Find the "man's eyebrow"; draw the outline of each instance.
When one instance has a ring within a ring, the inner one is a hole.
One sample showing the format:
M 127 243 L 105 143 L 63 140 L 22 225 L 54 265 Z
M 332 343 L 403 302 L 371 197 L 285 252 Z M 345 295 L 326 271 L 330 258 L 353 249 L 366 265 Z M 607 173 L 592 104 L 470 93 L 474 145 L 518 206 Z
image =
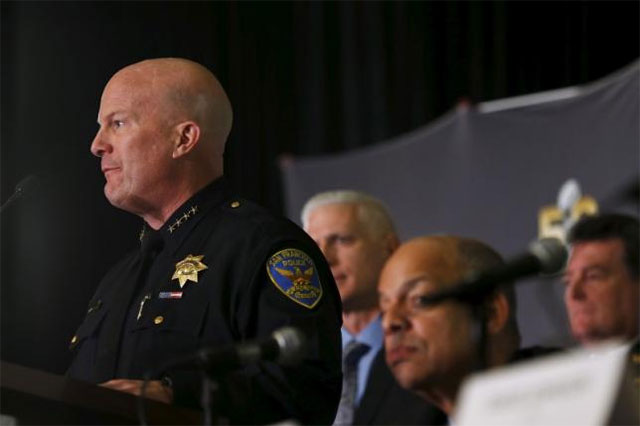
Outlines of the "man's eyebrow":
M 333 231 L 324 236 L 327 239 L 336 239 L 342 237 L 351 235 L 351 234 L 347 232 L 337 231 Z
M 592 271 L 601 272 L 605 272 L 609 271 L 609 268 L 603 265 L 591 265 L 582 269 L 583 272 L 594 272 Z M 580 271 L 576 271 L 567 269 L 564 273 L 563 276 L 565 277 L 572 276 L 572 275 L 580 273 Z
M 419 284 L 424 283 L 428 283 L 432 282 L 432 281 L 427 273 L 420 275 L 411 279 L 407 281 L 402 284 L 402 291 L 404 292 L 408 292 L 414 288 Z
M 407 294 L 417 286 L 423 283 L 427 284 L 433 282 L 427 273 L 414 277 L 409 280 L 402 283 L 400 288 L 395 294 L 399 297 L 406 297 Z M 378 298 L 381 299 L 385 296 L 378 289 Z
M 424 277 L 420 276 L 411 279 L 402 283 L 401 286 L 401 290 L 405 291 L 409 290 L 417 285 L 418 282 L 424 279 Z
M 106 121 L 110 120 L 114 115 L 119 114 L 125 114 L 125 111 L 123 110 L 116 110 L 107 114 L 103 117 Z M 97 120 L 96 120 L 99 125 L 101 125 L 100 118 L 100 116 L 98 116 Z
M 589 272 L 592 271 L 605 271 L 609 270 L 609 268 L 603 265 L 592 265 L 585 268 L 585 271 Z
M 114 113 L 110 113 L 103 117 L 106 120 L 104 121 L 108 121 L 111 117 L 113 114 Z M 98 114 L 96 121 L 98 125 L 102 125 L 100 116 Z

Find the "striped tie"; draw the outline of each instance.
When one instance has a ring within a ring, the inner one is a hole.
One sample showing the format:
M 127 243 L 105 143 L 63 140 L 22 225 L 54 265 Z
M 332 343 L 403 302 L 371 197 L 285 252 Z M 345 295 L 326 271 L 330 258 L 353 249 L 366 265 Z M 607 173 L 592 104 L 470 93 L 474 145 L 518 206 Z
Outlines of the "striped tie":
M 352 425 L 355 411 L 355 403 L 357 391 L 358 371 L 358 363 L 361 357 L 370 350 L 370 346 L 353 340 L 345 346 L 343 357 L 343 384 L 341 397 L 334 425 L 341 426 Z

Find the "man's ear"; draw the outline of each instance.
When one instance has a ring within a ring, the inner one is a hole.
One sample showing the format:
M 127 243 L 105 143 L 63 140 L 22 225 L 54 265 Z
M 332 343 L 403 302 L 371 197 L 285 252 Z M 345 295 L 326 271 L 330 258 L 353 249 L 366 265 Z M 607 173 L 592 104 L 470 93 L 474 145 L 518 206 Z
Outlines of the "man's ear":
M 181 123 L 176 126 L 177 137 L 172 156 L 174 159 L 185 155 L 195 148 L 199 141 L 200 137 L 200 128 L 194 121 L 187 121 Z
M 487 307 L 487 331 L 491 334 L 497 334 L 505 329 L 510 313 L 510 308 L 508 300 L 505 294 L 499 291 L 494 296 L 489 303 Z

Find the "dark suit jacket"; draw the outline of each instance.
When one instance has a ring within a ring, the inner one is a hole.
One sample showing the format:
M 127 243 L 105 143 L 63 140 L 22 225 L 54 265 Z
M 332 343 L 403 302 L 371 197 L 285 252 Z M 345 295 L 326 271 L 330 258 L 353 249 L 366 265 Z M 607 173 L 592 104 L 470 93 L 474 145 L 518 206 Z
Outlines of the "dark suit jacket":
M 355 414 L 354 425 L 425 425 L 446 424 L 446 415 L 435 407 L 414 394 L 401 388 L 396 382 L 384 359 L 384 348 L 376 354 L 371 368 L 365 392 Z

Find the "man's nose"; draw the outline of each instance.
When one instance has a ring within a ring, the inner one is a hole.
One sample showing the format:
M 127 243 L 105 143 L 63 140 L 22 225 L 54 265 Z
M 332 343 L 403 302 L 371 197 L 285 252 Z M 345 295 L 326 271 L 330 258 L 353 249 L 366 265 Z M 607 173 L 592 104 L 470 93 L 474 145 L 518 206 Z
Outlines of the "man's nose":
M 102 128 L 96 134 L 91 144 L 90 150 L 92 154 L 98 157 L 102 157 L 105 153 L 109 153 L 112 151 L 112 147 L 110 143 L 109 144 L 105 137 Z
M 334 266 L 337 262 L 337 258 L 335 253 L 335 249 L 328 243 L 320 243 L 320 248 L 325 258 L 330 266 Z
M 409 324 L 408 320 L 401 307 L 397 305 L 393 305 L 384 310 L 382 317 L 382 324 L 383 330 L 385 335 L 390 335 L 401 331 L 406 329 Z
M 584 284 L 582 278 L 575 278 L 567 283 L 566 292 L 568 299 L 583 299 L 585 295 L 584 288 Z

